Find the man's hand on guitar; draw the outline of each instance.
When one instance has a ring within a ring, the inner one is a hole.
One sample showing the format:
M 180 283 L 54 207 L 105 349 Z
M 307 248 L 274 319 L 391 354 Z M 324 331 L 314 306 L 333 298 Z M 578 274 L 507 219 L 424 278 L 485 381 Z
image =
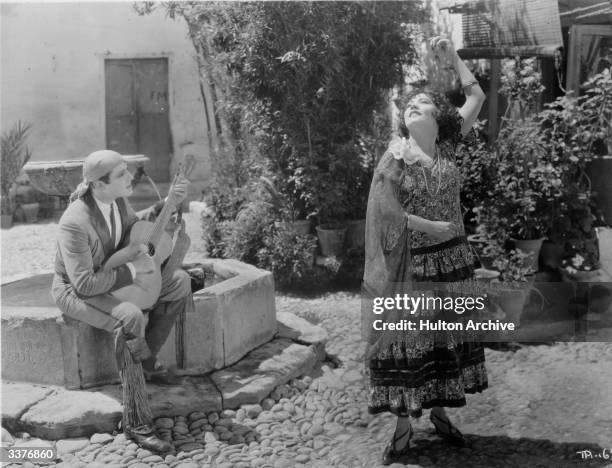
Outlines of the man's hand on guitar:
M 148 253 L 148 249 L 146 245 L 144 244 L 132 244 L 125 248 L 129 250 L 127 250 L 127 257 L 133 259 L 134 259 L 138 256 L 143 253 Z
M 152 258 L 144 253 L 140 253 L 132 262 L 133 265 L 137 274 L 143 274 L 150 273 L 155 271 L 155 264 Z
M 183 176 L 179 176 L 175 183 L 172 186 L 168 195 L 168 200 L 176 206 L 178 205 L 186 198 L 187 194 L 189 181 Z

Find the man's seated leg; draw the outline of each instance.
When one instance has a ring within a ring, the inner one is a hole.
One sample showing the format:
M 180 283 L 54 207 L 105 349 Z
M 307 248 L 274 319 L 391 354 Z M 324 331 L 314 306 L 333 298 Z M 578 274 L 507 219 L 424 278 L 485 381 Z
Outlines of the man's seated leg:
M 111 315 L 120 322 L 115 331 L 116 335 L 116 351 L 123 391 L 123 430 L 127 437 L 137 443 L 140 447 L 157 452 L 167 452 L 172 450 L 171 444 L 159 438 L 155 432 L 152 413 L 149 405 L 141 362 L 152 356 L 144 338 L 147 321 L 145 314 L 134 304 L 127 302 L 122 302 L 111 309 Z
M 182 383 L 182 379 L 170 370 L 165 368 L 157 359 L 157 355 L 167 338 L 180 313 L 186 313 L 193 308 L 193 298 L 191 292 L 191 280 L 188 274 L 182 270 L 175 270 L 174 272 L 162 274 L 162 289 L 158 303 L 149 314 L 149 320 L 145 334 L 147 343 L 153 356 L 143 362 L 143 368 L 149 381 L 164 385 L 178 385 Z

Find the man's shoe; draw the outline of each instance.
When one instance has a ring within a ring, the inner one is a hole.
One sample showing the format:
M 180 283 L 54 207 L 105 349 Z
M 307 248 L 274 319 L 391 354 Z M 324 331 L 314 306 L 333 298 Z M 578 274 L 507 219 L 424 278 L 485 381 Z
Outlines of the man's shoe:
M 152 452 L 165 453 L 173 451 L 173 447 L 172 444 L 159 438 L 153 429 L 147 425 L 146 425 L 135 428 L 124 428 L 124 433 L 128 439 L 132 440 L 140 447 L 148 450 Z
M 149 372 L 143 369 L 145 377 L 148 382 L 160 385 L 170 386 L 177 385 L 182 385 L 183 381 L 182 377 L 178 375 L 169 369 L 162 368 L 153 372 Z

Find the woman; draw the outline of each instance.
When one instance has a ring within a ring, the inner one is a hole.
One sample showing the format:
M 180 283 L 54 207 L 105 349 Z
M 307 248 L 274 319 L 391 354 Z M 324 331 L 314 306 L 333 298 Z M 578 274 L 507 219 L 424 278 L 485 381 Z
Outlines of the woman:
M 400 128 L 403 138 L 394 139 L 378 165 L 372 182 L 368 204 L 366 232 L 366 263 L 364 279 L 365 292 L 371 297 L 390 296 L 411 290 L 410 282 L 451 282 L 455 284 L 468 284 L 473 275 L 474 260 L 465 237 L 459 199 L 459 174 L 454 162 L 455 146 L 473 125 L 486 97 L 474 77 L 446 39 L 435 38 L 428 42 L 428 54 L 435 64 L 444 67 L 452 66 L 460 77 L 466 100 L 460 110 L 450 106 L 440 95 L 430 92 L 415 93 L 407 103 Z M 399 416 L 392 441 L 385 449 L 382 460 L 385 465 L 395 462 L 409 453 L 412 430 L 409 417 L 420 417 L 423 409 L 431 409 L 430 419 L 439 435 L 452 444 L 461 446 L 465 443 L 462 434 L 448 419 L 444 408 L 465 406 L 465 393 L 479 392 L 488 387 L 482 345 L 446 334 L 422 332 L 378 332 L 369 328 L 368 369 L 370 378 L 369 412 L 373 414 L 388 411 Z M 394 309 L 383 318 L 383 322 L 406 316 Z

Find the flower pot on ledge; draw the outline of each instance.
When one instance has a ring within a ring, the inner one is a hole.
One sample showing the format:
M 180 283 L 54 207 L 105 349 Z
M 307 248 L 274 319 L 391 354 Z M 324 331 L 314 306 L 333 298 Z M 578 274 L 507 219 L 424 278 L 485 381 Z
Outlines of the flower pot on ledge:
M 297 234 L 302 236 L 311 235 L 311 220 L 297 220 L 295 221 L 277 221 L 273 224 L 278 228 L 288 229 L 293 231 Z
M 538 271 L 538 261 L 544 237 L 537 239 L 520 240 L 512 238 L 511 240 L 514 244 L 515 248 L 527 254 L 533 254 L 531 258 L 525 261 L 525 265 L 524 266 L 528 269 L 530 273 L 534 273 Z
M 13 221 L 13 214 L 1 214 L 1 221 L 0 228 L 3 229 L 8 229 L 12 227 Z
M 484 251 L 487 246 L 492 244 L 495 242 L 481 234 L 471 234 L 467 236 L 467 239 L 474 252 L 475 252 L 480 262 L 483 269 L 488 270 L 494 270 L 493 264 L 494 258 L 489 256 L 484 256 Z
M 347 229 L 346 227 L 339 228 L 334 226 L 326 225 L 321 225 L 316 227 L 316 230 L 322 255 L 326 257 L 333 256 L 337 256 L 341 254 L 343 250 Z
M 300 235 L 309 235 L 311 232 L 311 221 L 307 219 L 308 220 L 296 220 L 292 222 L 290 222 L 290 224 L 295 232 Z
M 37 201 L 36 203 L 30 203 L 21 205 L 26 223 L 36 223 L 38 220 L 38 214 L 40 205 Z

